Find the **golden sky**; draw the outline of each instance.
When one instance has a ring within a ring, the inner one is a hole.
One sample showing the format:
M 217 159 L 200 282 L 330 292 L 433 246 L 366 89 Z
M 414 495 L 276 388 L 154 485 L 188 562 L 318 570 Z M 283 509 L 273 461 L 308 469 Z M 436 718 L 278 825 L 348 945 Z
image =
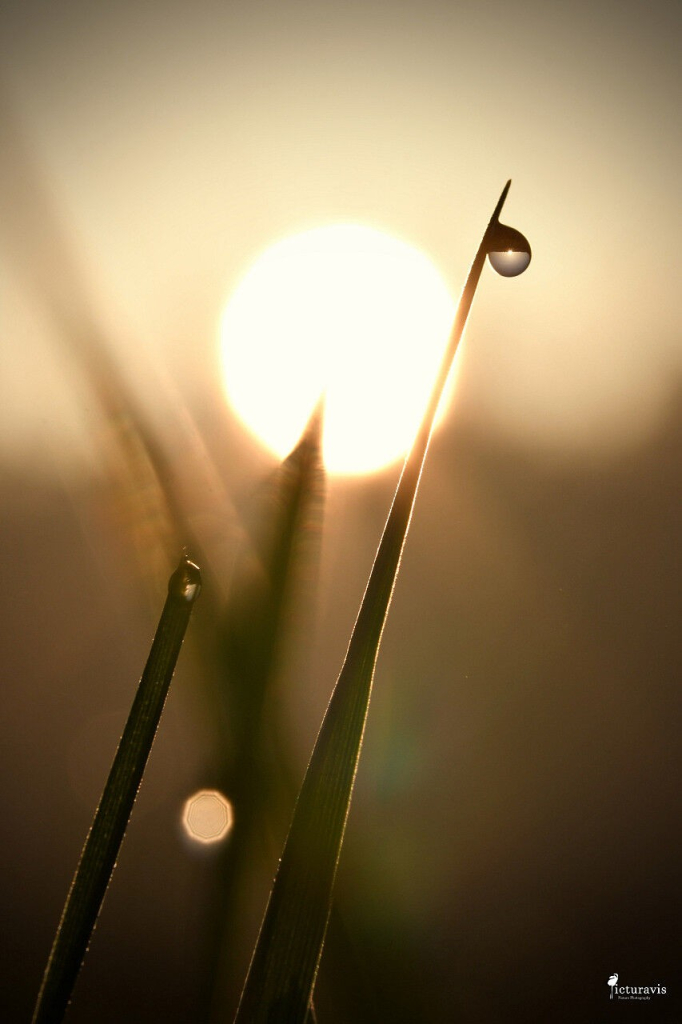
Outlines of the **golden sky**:
M 71 1 L 59 5 L 3 4 L 1 39 L 4 89 L 84 273 L 98 321 L 109 333 L 116 356 L 133 381 L 143 381 L 150 361 L 163 364 L 191 403 L 200 396 L 206 373 L 217 373 L 217 325 L 220 311 L 240 275 L 261 250 L 281 237 L 320 224 L 350 221 L 384 229 L 429 253 L 457 295 L 488 216 L 507 176 L 514 180 L 503 218 L 526 233 L 535 252 L 531 269 L 517 281 L 483 278 L 469 330 L 458 397 L 460 412 L 556 450 L 597 451 L 647 436 L 664 412 L 680 373 L 679 204 L 680 128 L 677 114 L 679 9 L 673 3 L 227 3 L 90 5 Z M 35 411 L 50 408 L 52 434 L 74 418 L 68 375 L 47 343 L 50 327 L 13 269 L 13 240 L 4 248 L 3 309 L 3 378 L 13 382 L 0 414 L 3 448 L 38 447 L 45 425 Z

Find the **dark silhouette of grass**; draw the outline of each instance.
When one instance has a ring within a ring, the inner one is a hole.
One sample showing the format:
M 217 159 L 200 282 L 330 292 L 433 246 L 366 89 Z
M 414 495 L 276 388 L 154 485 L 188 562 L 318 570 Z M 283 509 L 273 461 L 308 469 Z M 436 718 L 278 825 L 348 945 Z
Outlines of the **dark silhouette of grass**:
M 151 649 L 106 785 L 83 850 L 65 905 L 48 961 L 33 1017 L 33 1024 L 54 1024 L 62 1019 L 67 1007 L 113 872 L 150 752 L 194 603 L 201 587 L 199 568 L 184 556 L 169 582 L 168 593 Z
M 435 418 L 472 303 L 485 259 L 495 244 L 499 226 L 499 216 L 511 183 L 506 183 L 475 256 L 459 303 L 450 339 L 412 449 L 407 456 L 349 644 L 348 651 L 324 719 L 299 796 L 234 1024 L 303 1024 L 311 1000 L 331 908 L 333 889 L 367 716 L 376 661 Z

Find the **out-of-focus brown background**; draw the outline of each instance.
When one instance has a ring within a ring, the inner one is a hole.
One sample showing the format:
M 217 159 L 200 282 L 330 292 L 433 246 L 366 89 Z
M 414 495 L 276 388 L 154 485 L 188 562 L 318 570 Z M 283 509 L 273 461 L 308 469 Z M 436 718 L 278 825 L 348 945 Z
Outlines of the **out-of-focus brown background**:
M 338 885 L 337 911 L 318 985 L 319 1021 L 603 1022 L 615 1011 L 636 1020 L 680 1020 L 680 659 L 679 655 L 680 383 L 678 9 L 658 0 L 652 4 L 194 4 L 3 4 L 0 20 L 2 144 L 0 490 L 4 576 L 0 635 L 2 674 L 1 1019 L 27 1021 L 65 893 L 148 649 L 163 591 L 142 586 L 131 530 L 134 517 L 154 536 L 153 508 L 123 508 L 101 403 L 74 351 L 74 335 L 102 348 L 160 438 L 219 574 L 228 581 L 253 494 L 275 464 L 227 409 L 219 378 L 217 324 L 223 304 L 246 266 L 273 240 L 317 224 L 353 220 L 391 232 L 427 250 L 457 292 L 504 179 L 515 179 L 503 218 L 527 233 L 535 252 L 531 268 L 515 282 L 484 275 L 469 326 L 452 407 L 433 443 L 384 640 Z M 207 731 L 196 676 L 196 621 L 181 661 L 131 826 L 70 1014 L 74 1024 L 198 1020 L 202 918 L 213 851 L 188 844 L 179 821 L 184 799 L 212 779 L 204 757 Z M 328 482 L 319 581 L 280 686 L 293 761 L 302 774 L 349 635 L 399 468 Z M 613 1007 L 606 980 L 613 972 L 630 985 L 666 984 L 667 996 Z M 234 967 L 245 967 L 268 887 L 264 881 L 244 897 L 253 908 Z M 225 496 L 197 456 L 211 454 Z

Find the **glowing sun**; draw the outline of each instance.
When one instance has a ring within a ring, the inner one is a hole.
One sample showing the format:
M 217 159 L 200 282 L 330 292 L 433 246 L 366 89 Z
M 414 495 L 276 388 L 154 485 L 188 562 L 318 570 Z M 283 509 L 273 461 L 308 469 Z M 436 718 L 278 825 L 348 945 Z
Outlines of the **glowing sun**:
M 221 320 L 221 350 L 225 388 L 230 404 L 245 424 L 271 450 L 283 458 L 295 444 L 322 392 L 325 396 L 324 461 L 330 473 L 365 473 L 393 462 L 407 450 L 416 431 L 451 328 L 455 305 L 442 276 L 424 252 L 370 227 L 344 224 L 317 228 L 286 238 L 267 249 L 245 274 L 229 300 Z

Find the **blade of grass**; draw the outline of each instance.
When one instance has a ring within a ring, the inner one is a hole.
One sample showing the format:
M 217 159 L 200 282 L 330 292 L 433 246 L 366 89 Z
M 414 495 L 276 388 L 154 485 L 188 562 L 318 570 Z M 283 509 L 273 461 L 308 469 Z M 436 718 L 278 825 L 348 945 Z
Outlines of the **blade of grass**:
M 111 877 L 151 748 L 193 606 L 201 585 L 200 570 L 184 556 L 169 581 L 168 594 L 142 677 L 106 784 L 69 891 L 47 964 L 33 1017 L 33 1024 L 56 1024 L 63 1018 Z
M 219 627 L 222 729 L 234 735 L 234 749 L 224 749 L 216 774 L 218 788 L 230 796 L 236 821 L 229 841 L 219 850 L 209 906 L 205 966 L 213 977 L 210 1019 L 223 1019 L 225 1006 L 234 1004 L 245 970 L 233 951 L 243 892 L 249 889 L 248 877 L 263 850 L 272 847 L 273 859 L 281 848 L 282 835 L 290 818 L 296 792 L 295 776 L 283 744 L 278 742 L 280 729 L 276 682 L 303 604 L 309 605 L 317 571 L 325 490 L 322 456 L 322 403 L 318 404 L 301 437 L 259 498 L 261 522 L 253 537 L 253 550 L 233 582 L 233 590 Z
M 363 737 L 377 655 L 436 414 L 468 316 L 492 236 L 511 183 L 507 182 L 484 234 L 465 283 L 449 341 L 424 417 L 402 472 L 340 674 L 323 721 L 298 798 L 295 811 L 235 1019 L 235 1024 L 303 1024 L 310 1004 L 330 912 L 333 887 Z

